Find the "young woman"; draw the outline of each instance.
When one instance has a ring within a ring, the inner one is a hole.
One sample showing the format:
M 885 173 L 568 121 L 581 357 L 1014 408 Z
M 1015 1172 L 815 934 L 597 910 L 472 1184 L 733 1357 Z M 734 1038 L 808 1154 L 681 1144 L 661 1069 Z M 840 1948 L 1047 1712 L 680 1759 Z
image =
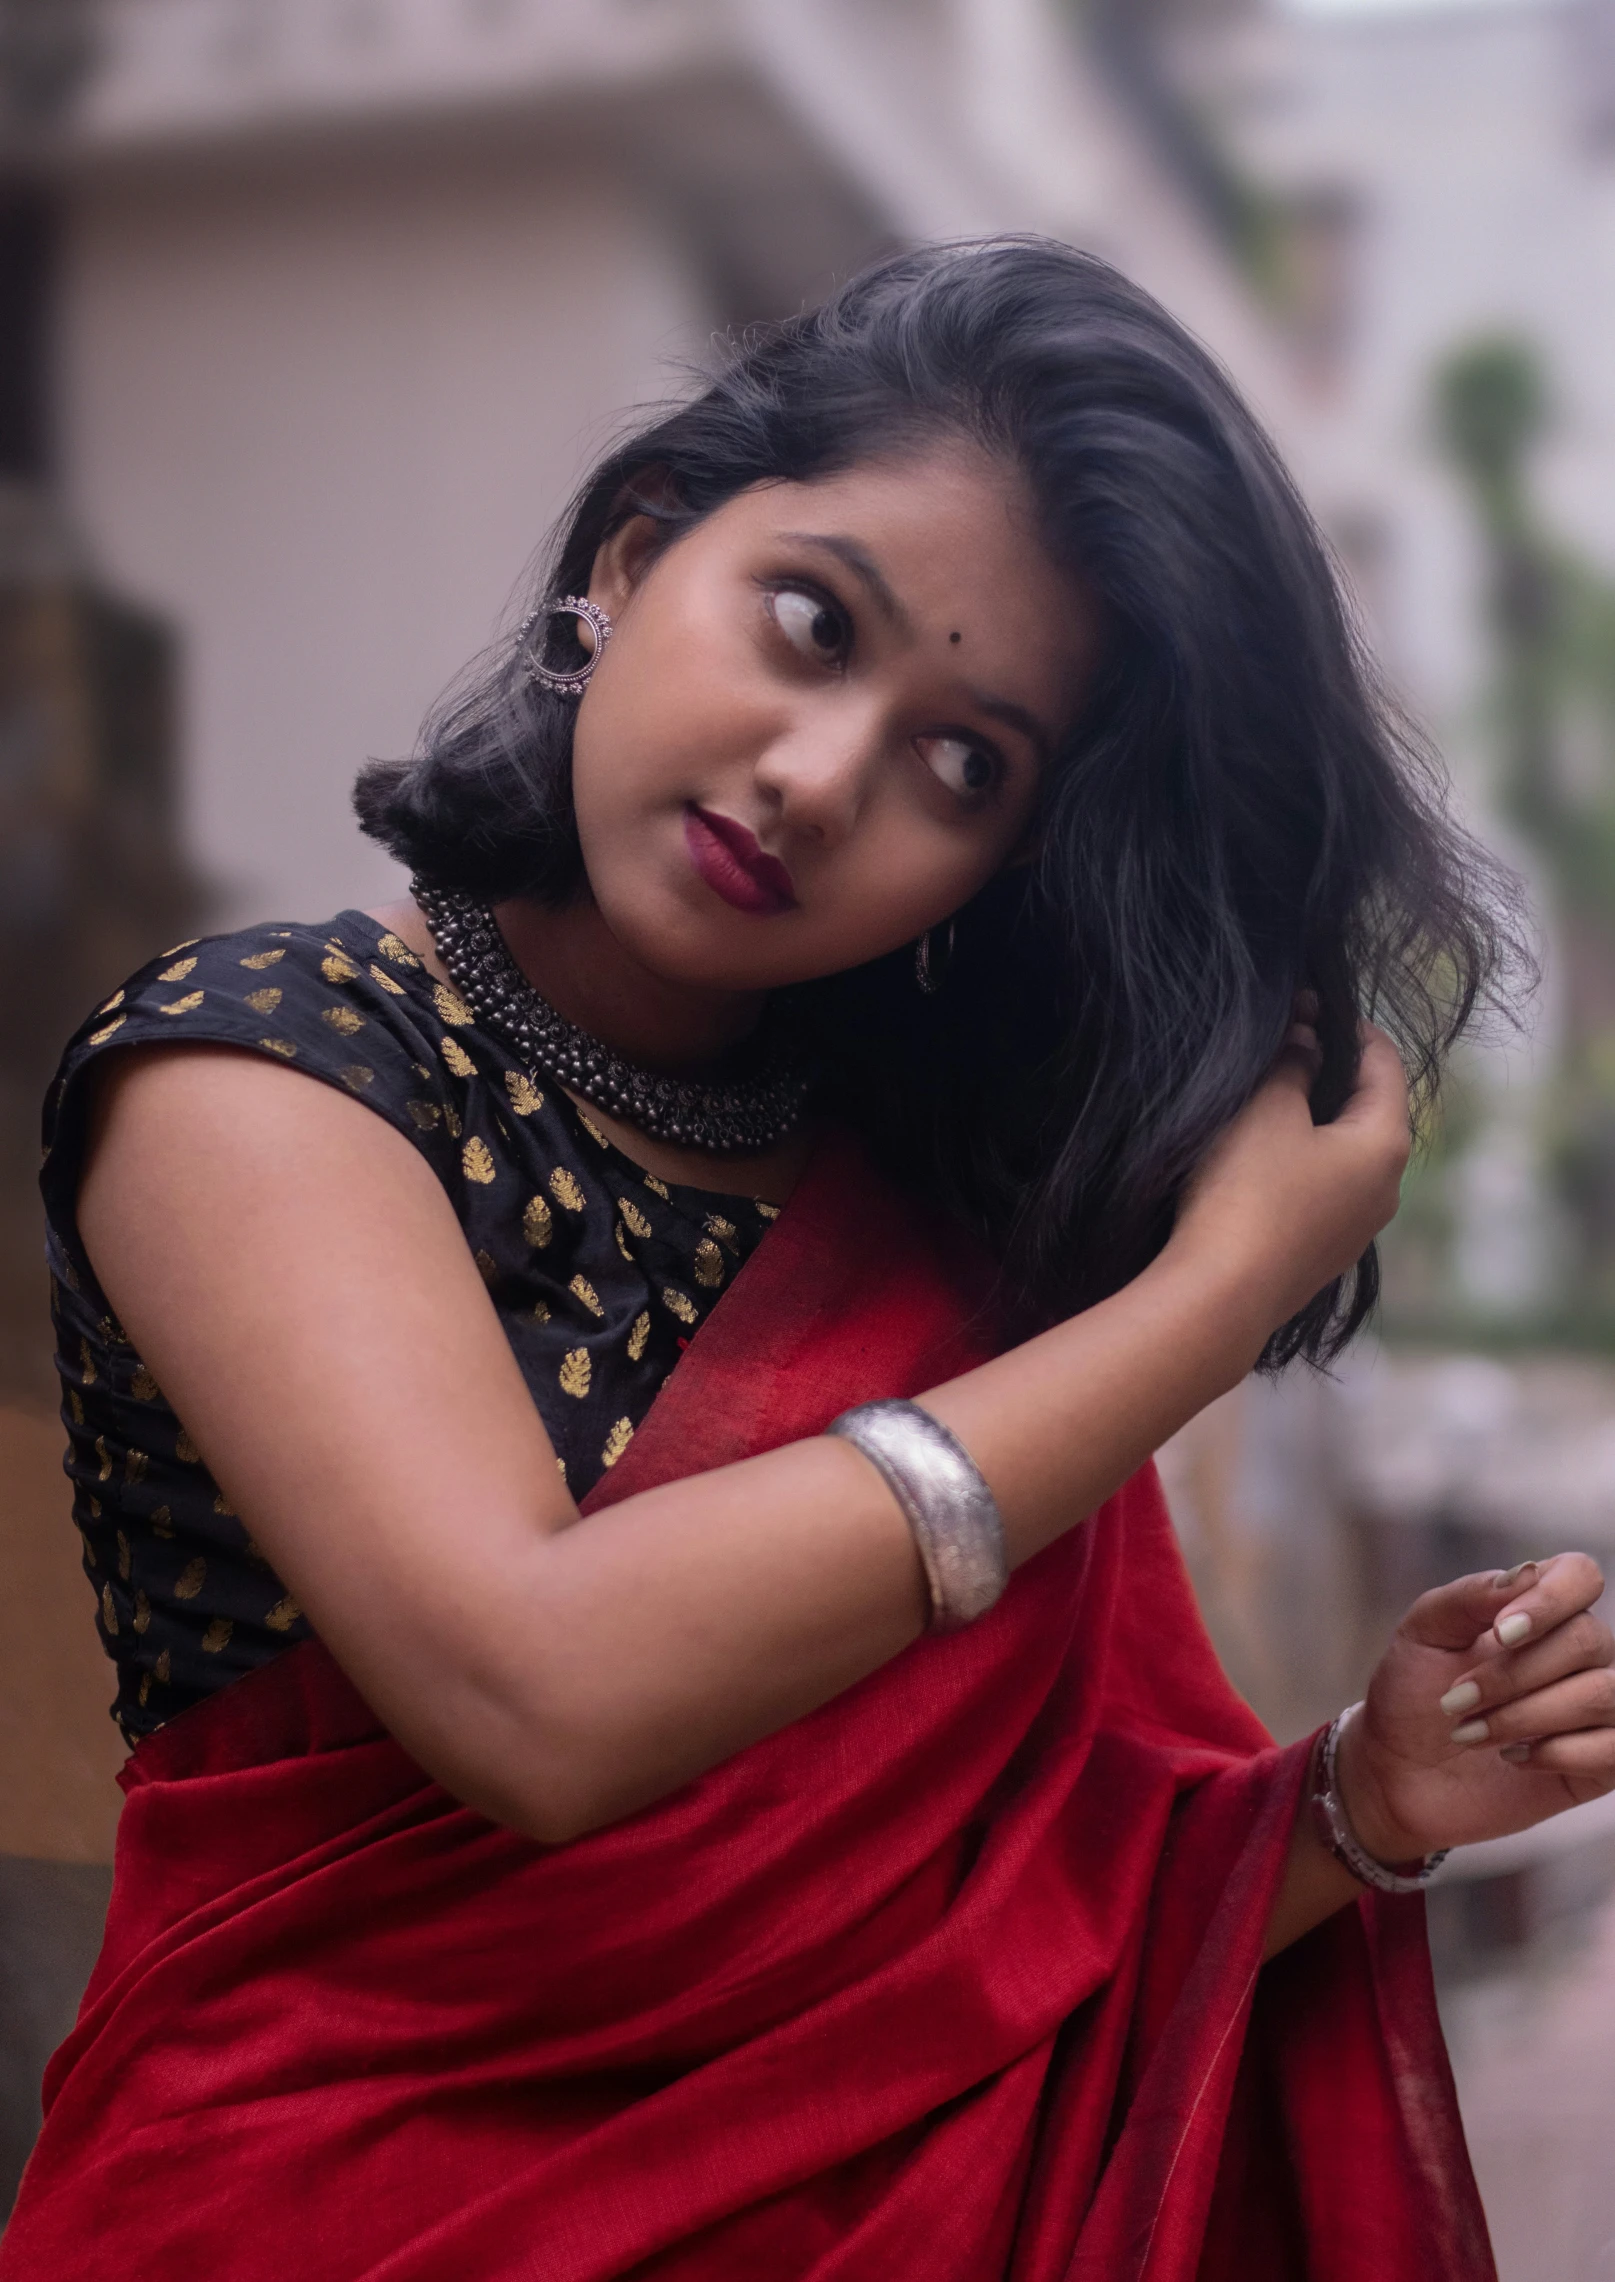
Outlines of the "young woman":
M 1366 1315 L 1409 1141 L 1402 1050 L 1422 1091 L 1498 969 L 1495 886 L 1368 688 L 1321 545 L 1257 428 L 1205 354 L 1113 272 L 1058 245 L 1011 241 L 898 256 L 740 351 L 704 392 L 615 451 L 582 491 L 533 615 L 429 727 L 417 759 L 361 778 L 360 817 L 417 875 L 412 903 L 180 946 L 130 980 L 71 1043 L 48 1107 L 46 1176 L 76 1505 L 132 1753 L 109 1933 L 0 2260 L 7 2282 L 94 2276 L 513 2277 L 1095 2278 L 1476 2277 L 1492 2272 L 1435 2023 L 1416 1887 L 1439 1849 L 1532 1824 L 1615 1782 L 1611 1641 L 1583 1555 L 1458 1580 L 1416 1604 L 1345 1725 L 1279 1752 L 1225 1685 L 1194 1615 L 1148 1455 L 1251 1367 L 1332 1355 Z

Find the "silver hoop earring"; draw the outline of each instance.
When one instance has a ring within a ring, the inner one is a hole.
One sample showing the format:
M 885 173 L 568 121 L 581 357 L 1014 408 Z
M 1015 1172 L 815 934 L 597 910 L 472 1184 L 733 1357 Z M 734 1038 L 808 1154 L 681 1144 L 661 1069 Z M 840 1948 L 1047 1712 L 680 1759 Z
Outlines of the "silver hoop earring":
M 525 656 L 529 677 L 542 687 L 568 698 L 581 697 L 613 632 L 613 623 L 606 613 L 586 597 L 569 595 L 546 597 L 523 622 L 518 633 L 518 647 Z M 543 657 L 543 640 L 551 620 L 562 615 L 586 621 L 594 635 L 593 649 L 581 665 L 569 668 L 552 667 Z
M 918 986 L 923 995 L 935 995 L 941 988 L 953 959 L 955 938 L 955 923 L 951 917 L 947 924 L 943 953 L 940 963 L 934 962 L 932 952 L 932 930 L 927 930 L 918 940 L 915 950 L 915 973 Z

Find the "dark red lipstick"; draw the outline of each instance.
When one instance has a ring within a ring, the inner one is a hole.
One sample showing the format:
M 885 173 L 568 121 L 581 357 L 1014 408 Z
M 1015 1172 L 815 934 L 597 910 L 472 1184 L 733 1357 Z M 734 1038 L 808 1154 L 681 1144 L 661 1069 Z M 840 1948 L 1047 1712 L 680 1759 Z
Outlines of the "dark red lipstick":
M 732 907 L 758 915 L 773 915 L 796 907 L 792 876 L 780 861 L 765 852 L 749 829 L 736 820 L 690 802 L 685 809 L 685 838 L 693 865 L 704 882 Z

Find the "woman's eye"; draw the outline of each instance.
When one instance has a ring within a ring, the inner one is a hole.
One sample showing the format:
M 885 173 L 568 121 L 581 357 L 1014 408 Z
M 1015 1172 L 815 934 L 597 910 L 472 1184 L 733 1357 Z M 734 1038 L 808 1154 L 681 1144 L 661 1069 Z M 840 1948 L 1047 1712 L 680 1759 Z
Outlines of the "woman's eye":
M 847 645 L 846 626 L 841 614 L 820 596 L 799 589 L 781 588 L 771 594 L 771 612 L 784 635 L 802 655 L 824 664 L 840 663 Z
M 927 765 L 947 788 L 962 798 L 969 798 L 991 790 L 997 771 L 991 754 L 978 745 L 959 737 L 933 736 L 916 739 L 917 748 Z

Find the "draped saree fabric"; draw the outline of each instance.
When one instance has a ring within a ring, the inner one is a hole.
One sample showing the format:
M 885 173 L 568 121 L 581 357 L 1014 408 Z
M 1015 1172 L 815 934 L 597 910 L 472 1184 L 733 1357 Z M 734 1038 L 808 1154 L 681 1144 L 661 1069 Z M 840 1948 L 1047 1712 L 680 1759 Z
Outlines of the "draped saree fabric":
M 628 1820 L 556 1849 L 530 1843 L 459 1805 L 406 1758 L 314 1640 L 176 1718 L 132 1756 L 106 1943 L 75 2029 L 49 2068 L 46 2122 L 0 2251 L 2 2282 L 284 2282 L 608 2282 L 894 2282 L 1486 2282 L 1493 2274 L 1433 2006 L 1418 1898 L 1365 1897 L 1262 1969 L 1262 1926 L 1282 1871 L 1306 1749 L 1276 1750 L 1224 1680 L 1197 1618 L 1152 1468 L 1017 1575 L 996 1611 L 964 1634 L 922 1641 L 848 1693 Z M 701 1333 L 589 1507 L 816 1432 L 854 1401 L 918 1392 L 991 1350 L 985 1316 L 916 1210 L 834 1139 Z

